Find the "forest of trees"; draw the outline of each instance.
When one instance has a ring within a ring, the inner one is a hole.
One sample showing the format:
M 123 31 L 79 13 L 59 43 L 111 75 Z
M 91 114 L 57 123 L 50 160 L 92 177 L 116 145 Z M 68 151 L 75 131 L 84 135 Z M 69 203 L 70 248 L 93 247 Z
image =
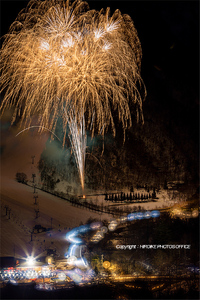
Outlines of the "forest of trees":
M 195 165 L 195 152 L 192 152 L 192 146 L 187 145 L 185 146 L 188 150 L 184 152 L 177 142 L 173 140 L 169 133 L 163 134 L 162 128 L 156 123 L 153 124 L 147 120 L 145 124 L 141 127 L 138 125 L 136 129 L 128 130 L 124 144 L 123 137 L 119 132 L 115 139 L 110 135 L 106 136 L 103 143 L 101 138 L 97 137 L 90 141 L 90 144 L 87 149 L 85 172 L 85 186 L 92 189 L 98 189 L 102 188 L 106 190 L 115 189 L 122 189 L 126 187 L 130 189 L 132 185 L 152 185 L 158 187 L 162 187 L 166 186 L 166 182 L 175 180 L 184 182 L 186 184 L 192 182 L 198 184 L 198 169 Z M 62 149 L 60 145 L 54 142 L 50 143 L 48 142 L 45 149 L 42 154 L 38 165 L 41 176 L 41 180 L 49 189 L 54 189 L 57 183 L 63 180 L 71 184 L 75 183 L 79 186 L 79 177 L 73 153 L 70 148 Z M 192 155 L 188 158 L 188 151 Z

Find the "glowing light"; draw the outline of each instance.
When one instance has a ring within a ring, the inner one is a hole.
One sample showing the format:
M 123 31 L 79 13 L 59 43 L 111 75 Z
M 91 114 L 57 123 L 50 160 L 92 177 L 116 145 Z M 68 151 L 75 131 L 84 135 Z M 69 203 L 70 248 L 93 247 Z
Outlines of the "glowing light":
M 75 283 L 80 283 L 82 280 L 82 276 L 77 273 L 75 269 L 75 272 L 74 270 L 72 271 L 68 271 L 67 274 Z
M 49 46 L 50 47 L 48 42 L 44 40 L 42 40 L 40 44 L 40 48 L 43 50 L 49 50 Z
M 66 276 L 64 272 L 62 272 L 58 274 L 58 276 L 59 280 L 64 281 L 66 278 Z
M 76 244 L 73 244 L 69 249 L 69 254 L 70 252 L 69 256 L 72 257 L 75 249 L 76 248 Z
M 90 224 L 90 228 L 93 230 L 99 229 L 102 225 L 102 223 L 100 222 L 94 222 Z
M 103 233 L 107 233 L 108 229 L 106 226 L 103 226 L 101 229 L 101 230 Z
M 137 215 L 137 219 L 141 220 L 142 218 L 143 220 L 144 214 L 142 212 L 138 212 Z
M 43 267 L 41 273 L 44 277 L 49 276 L 51 272 L 50 271 L 49 267 L 45 267 L 47 266 Z
M 198 217 L 199 213 L 198 209 L 195 209 L 191 211 L 184 211 L 183 209 L 179 208 L 175 208 L 171 210 L 171 217 L 178 217 L 183 219 L 188 218 L 194 218 Z
M 109 50 L 111 48 L 112 44 L 108 42 L 105 42 L 102 48 L 105 50 Z
M 87 232 L 90 228 L 90 225 L 88 224 L 84 225 L 81 225 L 81 226 L 76 229 L 81 233 Z
M 152 211 L 151 210 L 151 215 L 154 219 L 155 218 L 160 216 L 160 212 L 156 210 Z
M 70 37 L 62 41 L 62 45 L 65 49 L 67 47 L 72 47 L 75 43 L 75 42 L 72 37 L 71 35 Z
M 70 264 L 74 264 L 77 259 L 75 256 L 71 256 L 67 259 L 67 263 Z
M 90 230 L 90 225 L 88 224 L 84 225 L 82 225 L 78 227 L 73 229 L 66 234 L 66 238 L 70 243 L 77 244 L 82 244 L 83 242 L 83 240 L 82 239 L 77 237 L 78 234 L 86 232 L 89 230 Z
M 126 222 L 128 218 L 127 216 L 123 216 L 121 217 L 120 217 L 119 221 L 122 223 Z
M 198 210 L 193 210 L 192 213 L 192 217 L 196 218 L 196 216 L 197 218 L 199 214 Z
M 77 232 L 73 232 L 71 233 L 72 232 L 66 234 L 66 238 L 70 243 L 79 244 L 83 243 L 82 239 L 81 239 L 77 237 L 76 236 Z
M 31 256 L 30 256 L 26 258 L 26 261 L 29 266 L 33 266 L 35 263 L 35 258 Z
M 114 231 L 116 229 L 117 225 L 113 224 L 109 224 L 108 227 L 109 231 Z
M 101 28 L 94 30 L 94 34 L 96 39 L 98 39 L 104 36 L 105 32 L 102 28 Z
M 104 261 L 103 264 L 104 269 L 105 268 L 109 268 L 110 266 L 110 262 L 108 261 Z
M 51 264 L 52 261 L 51 258 L 48 258 L 48 264 Z
M 144 213 L 144 218 L 148 219 L 151 218 L 151 212 L 148 211 Z
M 118 25 L 119 21 L 117 22 L 111 22 L 111 23 L 106 25 L 106 31 L 109 32 L 116 30 L 119 26 Z
M 101 231 L 97 231 L 96 234 L 92 237 L 91 241 L 96 243 L 100 241 L 100 240 L 104 238 L 104 232 L 103 232 L 100 230 Z
M 16 280 L 13 280 L 13 279 L 9 281 L 11 283 L 15 285 L 17 285 L 17 284 Z
M 127 216 L 128 221 L 131 221 L 136 219 L 136 214 L 134 213 L 132 213 Z
M 100 239 L 104 238 L 104 233 L 101 231 L 100 231 L 96 233 L 96 237 Z

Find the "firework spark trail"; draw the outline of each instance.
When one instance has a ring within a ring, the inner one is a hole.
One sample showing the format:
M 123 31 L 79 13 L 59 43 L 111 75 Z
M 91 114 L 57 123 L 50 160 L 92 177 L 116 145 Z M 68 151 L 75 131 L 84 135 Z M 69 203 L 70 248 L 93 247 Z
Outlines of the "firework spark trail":
M 81 184 L 82 188 L 82 192 L 84 192 L 84 178 L 85 160 L 86 150 L 87 136 L 85 132 L 85 120 L 83 112 L 82 115 L 82 121 L 78 123 L 75 115 L 73 110 L 69 107 L 67 111 L 64 107 L 64 109 L 66 116 L 68 120 L 68 124 L 70 131 L 70 132 L 69 136 L 73 151 L 75 157 L 76 163 L 78 167 Z
M 47 130 L 53 134 L 60 142 L 62 142 L 57 135 L 47 128 L 46 128 L 42 126 L 31 126 L 29 127 L 28 127 L 20 131 L 15 137 L 19 136 L 20 134 L 27 130 L 34 128 L 41 128 Z
M 140 75 L 141 63 L 141 46 L 135 27 L 129 15 L 123 15 L 117 9 L 111 17 L 109 8 L 100 11 L 90 10 L 87 2 L 76 0 L 74 2 L 58 0 L 31 0 L 25 10 L 20 12 L 15 22 L 11 25 L 0 52 L 1 90 L 6 92 L 0 108 L 2 115 L 6 108 L 15 107 L 12 119 L 12 124 L 20 114 L 22 126 L 29 127 L 31 123 L 31 119 L 37 115 L 41 127 L 54 131 L 59 117 L 63 119 L 64 132 L 63 147 L 65 142 L 67 126 L 70 116 L 61 109 L 70 105 L 73 111 L 74 118 L 77 122 L 77 128 L 81 128 L 84 117 L 85 129 L 91 129 L 92 136 L 97 133 L 103 136 L 110 128 L 115 135 L 114 113 L 122 124 L 123 130 L 132 125 L 130 106 L 130 102 L 134 102 L 137 119 L 143 121 L 142 106 L 142 98 L 139 91 L 144 86 Z M 70 124 L 72 131 L 77 132 L 80 130 L 73 128 L 76 124 Z M 73 141 L 75 149 L 77 142 Z

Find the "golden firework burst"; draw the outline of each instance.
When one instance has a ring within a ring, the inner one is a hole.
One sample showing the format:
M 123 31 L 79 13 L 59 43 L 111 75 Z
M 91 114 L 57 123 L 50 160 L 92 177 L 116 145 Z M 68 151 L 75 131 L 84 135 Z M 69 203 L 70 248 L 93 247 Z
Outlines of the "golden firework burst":
M 73 2 L 56 0 L 31 0 L 26 9 L 21 11 L 6 35 L 1 51 L 0 67 L 1 73 L 1 90 L 6 92 L 0 108 L 2 113 L 6 109 L 15 106 L 12 122 L 16 121 L 17 114 L 21 114 L 21 125 L 30 126 L 32 116 L 37 115 L 41 131 L 45 128 L 51 130 L 55 129 L 58 117 L 62 117 L 65 133 L 69 117 L 65 113 L 72 110 L 77 122 L 81 122 L 83 113 L 86 119 L 86 127 L 91 129 L 92 133 L 105 134 L 109 127 L 115 132 L 113 112 L 117 113 L 118 118 L 124 129 L 131 125 L 130 101 L 136 102 L 137 117 L 143 121 L 142 106 L 142 99 L 138 87 L 144 86 L 140 75 L 141 57 L 141 46 L 135 27 L 129 15 L 123 15 L 117 9 L 111 17 L 109 8 L 100 11 L 90 10 L 87 2 L 78 0 Z M 63 142 L 65 144 L 65 134 Z

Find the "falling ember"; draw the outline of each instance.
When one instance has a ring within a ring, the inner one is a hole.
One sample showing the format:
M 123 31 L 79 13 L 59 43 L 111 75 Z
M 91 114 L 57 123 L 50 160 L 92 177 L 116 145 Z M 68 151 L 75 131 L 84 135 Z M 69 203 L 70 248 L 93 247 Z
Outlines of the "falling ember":
M 12 118 L 12 125 L 21 111 L 21 126 L 30 127 L 31 119 L 37 114 L 39 119 L 40 131 L 45 131 L 44 127 L 54 133 L 59 116 L 63 121 L 64 134 L 63 141 L 64 146 L 68 127 L 70 131 L 70 138 L 78 169 L 82 188 L 84 191 L 84 178 L 86 139 L 86 129 L 90 130 L 92 135 L 97 134 L 103 135 L 111 128 L 115 135 L 115 127 L 113 114 L 118 115 L 118 119 L 121 123 L 124 131 L 132 125 L 131 116 L 129 105 L 131 101 L 135 103 L 137 118 L 143 122 L 142 105 L 142 99 L 138 87 L 144 87 L 140 74 L 142 52 L 138 35 L 130 16 L 124 15 L 117 9 L 111 17 L 109 8 L 100 11 L 90 10 L 87 2 L 79 0 L 73 2 L 56 0 L 31 0 L 25 11 L 20 12 L 5 38 L 0 54 L 1 90 L 6 92 L 0 108 L 2 115 L 6 108 L 16 107 Z

